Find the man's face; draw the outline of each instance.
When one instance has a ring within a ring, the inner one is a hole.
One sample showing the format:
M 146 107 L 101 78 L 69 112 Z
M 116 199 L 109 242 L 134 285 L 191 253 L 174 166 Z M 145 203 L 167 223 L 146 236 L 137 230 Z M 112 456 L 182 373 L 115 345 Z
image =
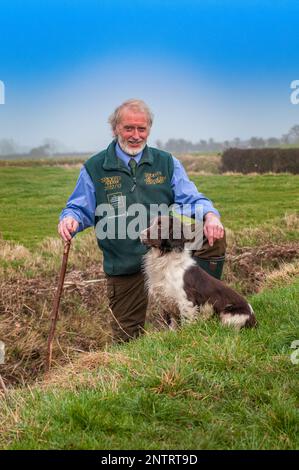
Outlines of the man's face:
M 119 144 L 123 151 L 132 156 L 136 155 L 143 150 L 147 142 L 147 138 L 150 132 L 150 127 L 148 121 L 148 116 L 144 113 L 139 111 L 135 111 L 131 109 L 123 109 L 121 113 L 121 118 L 119 123 L 116 127 L 115 134 L 118 138 Z

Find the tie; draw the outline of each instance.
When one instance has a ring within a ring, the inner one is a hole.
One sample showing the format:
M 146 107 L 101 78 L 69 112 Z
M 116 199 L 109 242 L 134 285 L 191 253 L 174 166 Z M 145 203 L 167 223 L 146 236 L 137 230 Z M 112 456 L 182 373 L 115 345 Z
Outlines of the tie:
M 136 171 L 137 163 L 135 159 L 133 158 L 131 158 L 128 163 L 131 171 L 132 176 L 135 177 L 136 175 Z

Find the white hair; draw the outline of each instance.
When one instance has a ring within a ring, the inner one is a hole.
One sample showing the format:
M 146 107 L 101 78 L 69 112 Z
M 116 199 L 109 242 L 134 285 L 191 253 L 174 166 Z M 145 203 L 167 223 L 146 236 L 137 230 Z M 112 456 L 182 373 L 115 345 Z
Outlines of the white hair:
M 115 134 L 116 127 L 119 123 L 121 118 L 121 114 L 122 110 L 126 108 L 132 110 L 136 112 L 141 112 L 146 114 L 148 119 L 148 123 L 151 128 L 153 121 L 153 114 L 150 109 L 146 104 L 144 101 L 137 99 L 129 99 L 116 108 L 109 118 L 109 122 L 111 126 L 113 133 Z

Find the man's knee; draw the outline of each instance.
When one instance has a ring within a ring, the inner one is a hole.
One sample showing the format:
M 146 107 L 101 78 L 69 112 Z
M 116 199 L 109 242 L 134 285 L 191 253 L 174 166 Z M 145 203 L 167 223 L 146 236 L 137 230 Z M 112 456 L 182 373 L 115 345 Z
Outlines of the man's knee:
M 224 234 L 223 238 L 215 240 L 213 244 L 213 246 L 210 246 L 206 237 L 203 238 L 203 241 L 202 246 L 200 249 L 193 252 L 193 256 L 198 257 L 205 259 L 209 259 L 215 257 L 225 256 L 227 244 L 226 241 L 226 233 L 224 230 Z
M 221 279 L 225 260 L 226 246 L 226 235 L 224 231 L 224 237 L 215 241 L 212 246 L 209 245 L 208 240 L 204 237 L 202 248 L 192 253 L 194 259 L 199 266 L 209 274 L 217 279 Z
M 138 273 L 133 275 L 107 277 L 107 291 L 111 316 L 110 323 L 113 341 L 120 342 L 126 342 L 136 338 L 142 334 L 144 330 L 144 326 L 147 307 L 147 294 L 144 287 L 144 279 L 142 273 Z

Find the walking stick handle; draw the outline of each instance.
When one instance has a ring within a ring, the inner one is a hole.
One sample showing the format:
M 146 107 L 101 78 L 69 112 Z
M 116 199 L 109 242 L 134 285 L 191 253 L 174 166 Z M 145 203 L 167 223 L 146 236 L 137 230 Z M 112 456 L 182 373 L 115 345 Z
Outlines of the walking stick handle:
M 3 390 L 5 398 L 8 398 L 8 391 L 2 378 L 1 373 L 0 375 L 0 388 Z
M 71 244 L 71 240 L 64 243 L 63 257 L 60 272 L 56 293 L 54 299 L 51 320 L 51 324 L 48 338 L 47 349 L 47 354 L 45 366 L 45 371 L 46 373 L 50 370 L 52 358 L 53 341 L 58 317 L 59 306 L 63 287 L 66 270 L 69 252 Z

